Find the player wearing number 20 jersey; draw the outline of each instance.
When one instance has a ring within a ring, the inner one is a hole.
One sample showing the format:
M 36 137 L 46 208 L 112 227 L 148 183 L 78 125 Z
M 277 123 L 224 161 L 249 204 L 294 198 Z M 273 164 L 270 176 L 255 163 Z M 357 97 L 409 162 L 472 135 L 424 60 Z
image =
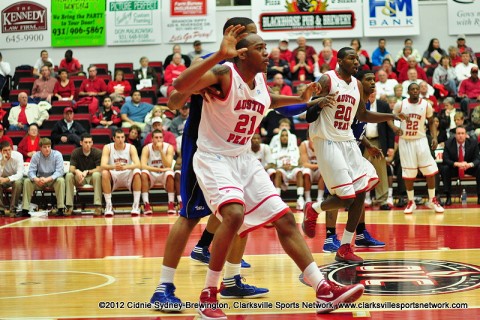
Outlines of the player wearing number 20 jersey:
M 315 148 L 320 172 L 330 193 L 344 199 L 355 198 L 356 193 L 367 191 L 375 186 L 378 180 L 372 165 L 362 155 L 355 140 L 351 126 L 356 115 L 360 99 L 358 80 L 352 76 L 349 83 L 340 78 L 337 71 L 329 71 L 324 74 L 329 78 L 329 94 L 335 94 L 336 105 L 331 108 L 323 108 L 317 120 L 310 125 L 309 133 Z

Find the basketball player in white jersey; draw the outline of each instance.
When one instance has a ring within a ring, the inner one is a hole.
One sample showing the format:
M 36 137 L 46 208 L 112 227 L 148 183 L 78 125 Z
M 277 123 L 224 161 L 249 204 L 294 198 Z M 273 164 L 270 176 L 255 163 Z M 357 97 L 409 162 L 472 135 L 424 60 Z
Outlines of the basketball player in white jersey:
M 118 188 L 125 187 L 132 191 L 134 200 L 132 207 L 131 214 L 135 216 L 140 214 L 139 205 L 140 196 L 141 192 L 140 163 L 135 147 L 128 143 L 125 143 L 125 133 L 120 129 L 116 129 L 114 133 L 114 142 L 104 146 L 101 159 L 102 177 L 102 188 L 106 204 L 105 213 L 105 217 L 112 217 L 114 214 L 112 206 L 111 193 Z
M 163 141 L 163 132 L 157 129 L 152 132 L 152 142 L 143 147 L 141 158 L 141 175 L 142 185 L 141 190 L 142 199 L 144 203 L 144 214 L 152 214 L 153 212 L 152 208 L 149 202 L 149 190 L 154 186 L 159 184 L 164 185 L 168 196 L 168 202 L 173 204 L 175 195 L 174 184 L 174 171 L 172 167 L 173 158 L 175 153 L 172 145 Z M 167 212 L 169 214 L 175 214 L 176 212 L 174 206 L 169 206 Z
M 404 213 L 411 214 L 416 208 L 413 186 L 419 169 L 427 180 L 427 184 L 429 199 L 427 206 L 438 213 L 443 213 L 444 209 L 440 204 L 435 196 L 435 176 L 438 172 L 437 164 L 431 154 L 426 135 L 426 131 L 425 124 L 427 120 L 430 127 L 430 132 L 432 136 L 432 142 L 431 149 L 435 150 L 438 144 L 437 139 L 438 132 L 436 127 L 433 123 L 433 109 L 430 103 L 426 100 L 419 97 L 419 84 L 413 83 L 408 86 L 409 98 L 403 100 L 401 104 L 395 106 L 393 112 L 397 114 L 401 112 L 409 115 L 409 121 L 401 123 L 400 129 L 404 132 L 399 138 L 399 152 L 402 169 L 402 176 L 405 182 L 408 200 Z
M 304 180 L 305 196 L 305 202 L 312 202 L 311 193 L 311 189 L 312 183 L 317 183 L 318 189 L 317 202 L 323 201 L 325 184 L 319 170 L 316 156 L 313 147 L 313 143 L 309 136 L 307 131 L 307 140 L 302 141 L 299 147 L 300 155 L 300 164 L 303 168 L 302 171 Z
M 247 151 L 254 155 L 260 162 L 270 177 L 272 182 L 276 172 L 275 167 L 275 162 L 272 156 L 272 153 L 269 145 L 261 143 L 261 135 L 257 133 L 252 136 L 251 142 L 251 148 Z
M 255 157 L 247 152 L 250 147 L 251 139 L 262 118 L 270 107 L 274 108 L 290 104 L 307 102 L 313 93 L 319 90 L 318 84 L 311 83 L 302 96 L 281 96 L 269 94 L 264 73 L 268 64 L 268 55 L 265 42 L 259 35 L 243 33 L 244 27 L 238 25 L 227 28 L 219 50 L 206 59 L 191 66 L 181 74 L 174 83 L 175 89 L 182 93 L 187 93 L 201 90 L 208 86 L 217 85 L 223 97 L 212 102 L 204 100 L 197 141 L 198 149 L 194 156 L 194 168 L 200 186 L 211 209 L 222 222 L 215 232 L 205 286 L 200 297 L 200 303 L 208 303 L 205 307 L 198 310 L 203 318 L 214 319 L 227 319 L 226 315 L 216 307 L 219 277 L 228 251 L 236 233 L 243 235 L 270 222 L 275 225 L 281 244 L 303 272 L 306 280 L 315 289 L 318 302 L 327 304 L 327 308 L 319 308 L 316 312 L 328 312 L 335 309 L 341 301 L 354 301 L 360 297 L 364 289 L 361 284 L 340 287 L 323 278 L 303 238 L 297 228 L 292 212 L 280 198 L 263 167 Z M 234 63 L 228 62 L 218 67 L 218 62 L 234 57 Z
M 355 117 L 364 122 L 382 122 L 396 119 L 400 117 L 406 119 L 404 114 L 397 115 L 372 112 L 366 110 L 365 102 L 368 97 L 363 97 L 362 83 L 352 76 L 358 71 L 359 63 L 358 56 L 352 48 L 346 47 L 339 50 L 337 56 L 339 68 L 325 73 L 319 80 L 322 87 L 321 96 L 325 97 L 319 104 L 307 110 L 307 122 L 317 119 L 310 126 L 309 133 L 313 143 L 320 171 L 326 185 L 332 196 L 321 203 L 306 203 L 303 228 L 316 226 L 304 221 L 316 221 L 320 211 L 334 210 L 341 208 L 348 208 L 348 218 L 346 228 L 341 240 L 341 245 L 337 252 L 335 259 L 340 262 L 355 263 L 363 263 L 363 259 L 354 254 L 351 247 L 353 236 L 363 210 L 365 192 L 371 190 L 378 181 L 375 170 L 369 161 L 363 157 L 351 129 L 352 123 Z M 310 234 L 310 229 L 305 232 Z

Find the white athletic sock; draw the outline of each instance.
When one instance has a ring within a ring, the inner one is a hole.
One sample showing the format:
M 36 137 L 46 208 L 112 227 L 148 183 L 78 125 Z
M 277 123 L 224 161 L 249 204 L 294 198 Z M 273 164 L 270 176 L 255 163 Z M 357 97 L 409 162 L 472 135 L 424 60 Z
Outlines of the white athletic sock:
M 209 268 L 207 271 L 205 284 L 205 288 L 210 287 L 218 287 L 219 280 L 221 275 L 221 271 L 214 271 Z
M 365 202 L 371 202 L 371 197 L 370 192 L 366 192 L 365 198 Z
M 139 206 L 140 199 L 141 193 L 141 191 L 133 191 L 133 206 L 131 207 L 138 208 Z
M 429 201 L 430 202 L 432 202 L 432 200 L 435 196 L 435 188 L 433 189 L 428 189 Z
M 324 279 L 324 278 L 317 265 L 315 262 L 313 262 L 310 264 L 303 270 L 304 278 L 308 284 L 310 284 L 315 291 L 316 291 L 319 285 Z
M 319 189 L 318 192 L 317 201 L 323 201 L 324 196 L 324 192 L 326 191 L 322 190 Z
M 342 245 L 347 244 L 351 244 L 353 237 L 354 233 L 350 232 L 346 230 L 345 230 L 342 237 L 341 244 Z
M 161 283 L 173 283 L 176 270 L 177 269 L 173 268 L 162 265 L 161 271 L 160 282 Z
M 311 191 L 305 191 L 304 193 L 306 201 L 307 202 L 311 202 Z
M 104 195 L 105 201 L 107 207 L 110 206 L 112 206 L 111 198 L 112 194 L 110 192 L 109 194 L 105 193 L 102 195 Z
M 148 192 L 143 192 L 141 193 L 142 199 L 144 204 L 149 203 L 149 196 Z
M 408 191 L 407 189 L 407 196 L 409 201 L 414 201 L 414 190 Z
M 168 202 L 171 203 L 169 202 L 174 202 L 175 196 L 175 195 L 173 192 L 171 193 L 166 194 L 168 195 Z
M 225 264 L 224 269 L 225 270 L 224 275 L 224 279 L 228 279 L 232 278 L 236 275 L 240 275 L 241 265 L 241 263 L 237 264 L 229 263 L 228 260 Z
M 388 188 L 388 197 L 392 197 L 393 195 L 393 188 Z
M 178 202 L 182 202 L 182 200 L 181 195 L 177 195 L 177 200 Z
M 298 187 L 297 190 L 297 195 L 298 197 L 302 197 L 304 193 L 304 187 Z

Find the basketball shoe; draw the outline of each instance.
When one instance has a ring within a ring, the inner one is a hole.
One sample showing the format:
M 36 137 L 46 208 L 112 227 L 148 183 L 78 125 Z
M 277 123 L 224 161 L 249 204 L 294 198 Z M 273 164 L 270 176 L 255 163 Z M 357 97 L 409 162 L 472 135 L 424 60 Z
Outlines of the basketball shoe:
M 200 302 L 199 307 L 197 310 L 201 317 L 201 319 L 212 319 L 225 320 L 228 318 L 225 314 L 218 306 L 218 302 L 217 295 L 218 289 L 215 287 L 207 287 L 202 290 L 199 301 Z
M 332 311 L 338 308 L 340 303 L 350 303 L 355 301 L 359 299 L 362 295 L 364 291 L 364 286 L 360 284 L 356 284 L 345 286 L 340 286 L 333 282 L 328 280 L 323 280 L 319 285 L 316 291 L 317 313 L 327 313 Z
M 241 282 L 245 279 L 240 276 L 241 275 L 236 275 L 232 278 L 224 279 L 223 280 L 220 287 L 220 297 L 225 298 L 235 299 L 244 298 L 255 298 L 262 297 L 268 294 L 269 290 L 265 288 L 259 288 Z
M 339 262 L 344 262 L 350 264 L 363 264 L 364 260 L 360 257 L 354 254 L 350 244 L 346 242 L 346 244 L 341 245 L 338 250 L 335 257 L 335 260 Z
M 309 202 L 305 204 L 304 211 L 304 216 L 302 224 L 302 229 L 305 235 L 310 238 L 314 238 L 315 237 L 318 214 L 314 208 L 313 210 L 312 203 L 313 202 Z
M 361 234 L 357 234 L 355 240 L 355 247 L 366 247 L 377 248 L 384 247 L 385 243 L 375 239 L 371 236 L 367 230 L 364 230 Z
M 323 252 L 337 252 L 341 244 L 340 239 L 339 241 L 336 234 L 334 234 L 327 237 L 324 242 L 323 248 Z
M 176 287 L 171 283 L 160 283 L 157 287 L 153 295 L 150 300 L 150 302 L 153 306 L 152 307 L 157 310 L 169 312 L 177 312 L 181 311 L 185 309 L 185 307 L 180 299 L 175 296 L 175 291 Z

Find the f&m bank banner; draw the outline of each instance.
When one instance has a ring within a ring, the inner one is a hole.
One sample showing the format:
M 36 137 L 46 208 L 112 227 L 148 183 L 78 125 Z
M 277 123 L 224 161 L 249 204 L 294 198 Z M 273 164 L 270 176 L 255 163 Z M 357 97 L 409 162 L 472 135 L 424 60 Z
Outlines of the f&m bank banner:
M 363 4 L 364 20 L 364 36 L 376 36 L 380 37 L 387 36 L 400 36 L 419 35 L 420 30 L 418 0 L 364 0 Z

